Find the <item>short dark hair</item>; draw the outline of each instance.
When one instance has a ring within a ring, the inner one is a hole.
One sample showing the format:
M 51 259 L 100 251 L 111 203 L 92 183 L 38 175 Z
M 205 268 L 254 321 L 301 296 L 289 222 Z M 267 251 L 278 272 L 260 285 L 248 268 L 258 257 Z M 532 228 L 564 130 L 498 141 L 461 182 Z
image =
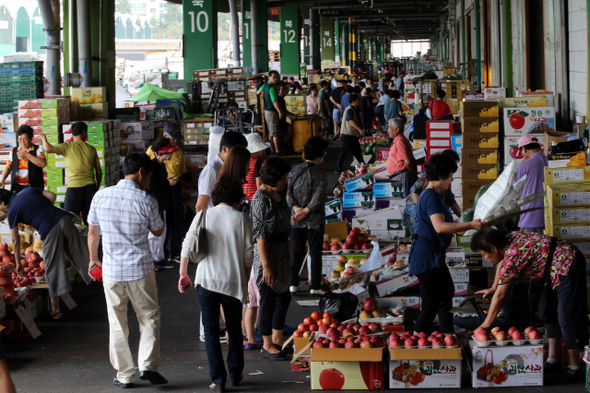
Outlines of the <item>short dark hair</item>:
M 124 158 L 123 166 L 123 170 L 124 176 L 135 174 L 143 167 L 146 173 L 152 173 L 152 163 L 150 159 L 146 154 L 140 153 L 133 153 Z
M 221 152 L 224 146 L 228 148 L 228 150 L 235 146 L 240 146 L 247 147 L 248 143 L 244 135 L 239 132 L 230 131 L 223 134 L 220 141 L 219 150 Z
M 280 157 L 275 156 L 271 156 L 266 159 L 263 163 L 260 170 L 260 176 L 262 183 L 268 186 L 275 187 L 278 182 L 287 174 L 290 172 L 291 166 L 286 160 Z
M 83 122 L 77 122 L 73 124 L 72 123 L 71 129 L 73 137 L 74 136 L 79 136 L 86 132 L 88 128 L 87 124 Z
M 388 93 L 389 97 L 395 99 L 400 99 L 401 95 L 401 93 L 397 90 L 389 90 Z
M 232 205 L 238 204 L 242 201 L 244 194 L 243 188 L 239 181 L 233 179 L 225 178 L 226 179 L 221 179 L 216 183 L 214 188 L 212 191 L 212 200 L 214 207 L 221 203 Z
M 321 157 L 325 155 L 325 152 L 329 144 L 328 141 L 321 137 L 309 137 L 304 146 L 304 156 L 306 160 L 314 160 Z
M 274 70 L 272 70 L 268 72 L 268 77 L 269 77 L 274 74 L 276 74 L 278 78 L 279 74 L 278 71 Z
M 366 87 L 366 94 L 368 95 L 373 92 L 372 88 L 368 87 Z
M 336 76 L 332 73 L 329 73 L 329 76 Z
M 17 136 L 26 135 L 31 139 L 33 138 L 33 130 L 30 126 L 26 125 L 22 125 L 18 128 L 17 132 Z
M 437 98 L 445 98 L 446 96 L 446 92 L 447 91 L 440 89 L 436 91 L 436 94 Z
M 493 246 L 498 250 L 505 248 L 508 242 L 508 239 L 505 233 L 495 228 L 488 227 L 484 227 L 474 234 L 471 239 L 470 246 L 471 250 L 475 252 L 482 251 L 490 253 L 492 251 L 491 247 Z
M 11 191 L 6 189 L 0 188 L 0 202 L 3 202 L 5 206 L 6 205 L 9 205 L 13 194 Z
M 360 88 L 364 88 L 366 87 L 366 83 L 362 81 L 361 80 L 358 84 L 358 86 L 362 87 Z
M 457 171 L 457 164 L 455 160 L 448 155 L 439 153 L 431 156 L 425 166 L 426 177 L 428 181 L 432 181 L 443 180 L 448 179 L 451 174 Z
M 323 88 L 328 85 L 328 82 L 326 80 L 322 80 L 320 83 L 320 88 Z
M 339 79 L 337 83 L 339 84 L 343 84 L 346 85 L 347 81 L 343 79 Z
M 153 152 L 158 155 L 158 151 L 163 148 L 169 146 L 171 143 L 170 139 L 169 139 L 165 137 L 157 137 L 153 142 L 151 147 Z
M 351 85 L 347 85 L 345 88 L 345 92 L 349 94 L 353 93 L 354 89 Z
M 228 101 L 227 106 L 228 108 L 232 107 L 234 108 L 238 108 L 239 106 L 236 101 Z
M 453 159 L 456 162 L 460 161 L 460 158 L 457 152 L 451 149 L 448 149 L 441 152 L 441 154 L 443 154 L 447 155 Z
M 356 100 L 360 99 L 360 96 L 356 94 L 351 94 L 349 98 L 349 102 L 351 103 L 356 101 Z
M 528 150 L 536 150 L 541 149 L 541 147 L 539 143 L 532 143 L 522 146 L 524 148 Z
M 360 86 L 356 85 L 358 86 L 354 86 L 353 89 L 354 94 L 361 94 L 362 90 Z

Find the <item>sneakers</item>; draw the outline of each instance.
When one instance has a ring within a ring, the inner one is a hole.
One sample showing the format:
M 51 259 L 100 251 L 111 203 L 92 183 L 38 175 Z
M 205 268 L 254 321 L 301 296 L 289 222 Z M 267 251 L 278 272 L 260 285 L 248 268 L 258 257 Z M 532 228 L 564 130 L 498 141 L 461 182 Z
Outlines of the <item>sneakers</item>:
M 181 257 L 179 255 L 177 256 L 171 257 L 169 258 L 169 262 L 177 263 L 181 263 L 180 262 Z
M 291 294 L 295 294 L 297 292 L 298 288 L 297 286 L 290 286 L 289 289 L 291 293 Z
M 311 289 L 309 292 L 311 295 L 322 296 L 326 293 L 324 290 L 320 289 Z
M 155 262 L 154 262 L 156 269 L 156 271 L 158 271 L 162 269 L 171 269 L 176 267 L 175 264 L 165 259 Z

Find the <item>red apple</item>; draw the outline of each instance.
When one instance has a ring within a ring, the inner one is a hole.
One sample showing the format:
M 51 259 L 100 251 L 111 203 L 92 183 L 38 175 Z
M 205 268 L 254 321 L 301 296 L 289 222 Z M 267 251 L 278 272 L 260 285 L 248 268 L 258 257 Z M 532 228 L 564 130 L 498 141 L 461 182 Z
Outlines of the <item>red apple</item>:
M 340 245 L 337 243 L 333 243 L 331 246 L 330 250 L 333 251 L 337 251 L 341 249 Z
M 0 243 L 0 252 L 9 252 L 9 248 L 7 243 Z
M 316 349 L 321 348 L 325 348 L 321 339 L 319 339 L 313 344 L 313 348 Z
M 389 344 L 390 348 L 397 348 L 402 346 L 402 345 L 401 341 L 397 340 L 391 340 Z
M 357 227 L 353 228 L 352 229 L 349 234 L 349 236 L 357 236 L 361 233 L 359 228 L 355 228 Z
M 359 330 L 359 335 L 368 335 L 372 333 L 372 332 L 368 327 L 362 326 Z
M 346 243 L 352 246 L 356 245 L 358 243 L 357 238 L 356 236 L 349 236 L 346 241 Z
M 354 336 L 355 333 L 353 329 L 351 328 L 347 328 L 343 330 L 342 333 L 343 336 L 346 337 L 350 336 L 350 337 Z
M 538 340 L 542 338 L 542 337 L 539 331 L 535 330 L 531 330 L 528 335 L 529 339 L 534 340 Z
M 404 346 L 407 348 L 411 347 L 415 347 L 416 346 L 416 342 L 410 338 L 404 341 Z
M 362 250 L 368 250 L 373 248 L 372 244 L 370 243 L 365 243 L 363 244 L 362 245 Z
M 372 298 L 368 298 L 364 301 L 363 305 L 363 309 L 369 312 L 372 312 L 375 308 L 375 304 Z
M 354 246 L 348 243 L 344 243 L 342 246 L 343 251 L 344 250 L 347 250 L 354 249 Z
M 370 319 L 372 316 L 370 312 L 363 310 L 362 310 L 359 315 L 359 319 Z
M 449 335 L 445 337 L 445 343 L 447 347 L 450 347 L 458 345 L 457 341 L 454 336 L 450 335 Z
M 349 340 L 349 342 L 348 340 L 344 346 L 346 348 L 356 348 L 357 346 L 354 341 L 355 340 Z
M 319 325 L 318 332 L 320 334 L 326 334 L 327 330 L 328 332 L 329 326 L 327 325 L 321 325 L 320 327 Z
M 433 340 L 431 344 L 433 348 L 440 347 L 444 346 L 443 345 L 443 344 L 440 340 L 436 339 L 437 340 Z
M 329 348 L 339 348 L 340 346 L 339 342 L 335 340 L 334 340 L 330 343 Z
M 337 325 L 337 329 L 341 334 L 346 328 L 346 326 L 344 325 L 339 325 L 338 327 Z
M 374 322 L 370 324 L 368 328 L 374 333 L 380 332 L 382 330 L 380 325 Z
M 333 328 L 330 328 L 326 333 L 327 336 L 331 338 L 338 338 L 340 337 L 340 333 L 337 329 Z
M 338 263 L 345 264 L 347 263 L 347 259 L 344 255 L 340 255 L 338 261 Z
M 327 242 L 323 242 L 323 243 L 322 247 L 323 251 L 330 251 L 330 244 Z
M 373 343 L 369 340 L 365 340 L 360 344 L 360 348 L 365 349 L 369 349 L 374 347 Z
M 419 347 L 425 347 L 429 346 L 430 343 L 429 342 L 427 339 L 428 338 L 421 337 L 418 341 L 418 343 L 417 343 Z

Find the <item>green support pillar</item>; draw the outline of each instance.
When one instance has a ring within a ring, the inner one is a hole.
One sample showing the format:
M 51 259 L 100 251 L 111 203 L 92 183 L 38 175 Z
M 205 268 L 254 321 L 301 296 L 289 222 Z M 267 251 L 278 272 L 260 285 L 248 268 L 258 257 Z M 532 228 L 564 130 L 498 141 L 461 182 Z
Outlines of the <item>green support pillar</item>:
M 298 6 L 285 6 L 279 8 L 281 42 L 280 46 L 281 74 L 299 75 L 300 71 L 300 37 L 299 14 L 299 10 Z
M 335 61 L 336 61 L 340 62 L 342 56 L 341 52 L 340 31 L 340 26 L 339 21 L 336 17 L 334 20 L 334 41 Z
M 189 81 L 193 80 L 193 72 L 197 70 L 217 68 L 218 64 L 218 34 L 217 11 L 217 0 L 199 0 L 195 1 L 187 0 L 183 0 L 183 43 L 184 75 L 185 81 Z
M 480 0 L 475 0 L 474 3 L 475 28 L 475 41 L 476 59 L 478 63 L 477 69 L 476 80 L 477 85 L 481 87 L 482 85 L 482 79 L 481 66 L 482 62 L 481 45 L 481 27 L 480 22 L 481 24 L 480 9 Z
M 507 92 L 507 96 L 511 97 L 513 94 L 513 76 L 512 53 L 513 49 L 512 42 L 512 33 L 511 6 L 509 1 L 504 1 L 503 4 L 502 14 L 503 18 L 503 54 L 504 84 Z
M 256 32 L 259 44 L 258 53 L 258 69 L 260 73 L 268 71 L 268 34 L 267 11 L 267 0 L 258 0 L 257 15 L 257 19 L 258 23 Z M 252 65 L 252 31 L 253 27 L 251 22 L 252 18 L 251 13 L 251 0 L 242 0 L 242 24 L 241 28 L 242 42 L 242 59 L 244 68 L 246 72 L 250 73 Z M 247 70 L 250 66 L 250 72 Z
M 335 61 L 334 23 L 334 18 L 321 18 L 321 61 Z
M 304 42 L 303 61 L 306 65 L 312 65 L 312 45 L 311 26 L 312 22 L 309 7 L 301 7 L 301 12 L 303 16 L 303 38 Z
M 70 38 L 69 29 L 70 20 L 69 7 L 70 0 L 62 0 L 62 13 L 63 27 L 62 34 L 63 46 L 62 50 L 63 62 L 64 75 L 71 72 L 70 67 L 70 60 L 71 54 L 70 50 L 71 44 L 69 38 Z M 70 95 L 70 87 L 63 87 L 64 95 Z
M 462 62 L 464 65 L 467 61 L 467 51 L 466 44 L 467 40 L 466 29 L 465 3 L 465 0 L 461 0 L 461 25 L 462 35 L 461 33 L 462 39 Z M 463 70 L 463 78 L 465 78 L 465 73 L 466 67 L 464 67 Z

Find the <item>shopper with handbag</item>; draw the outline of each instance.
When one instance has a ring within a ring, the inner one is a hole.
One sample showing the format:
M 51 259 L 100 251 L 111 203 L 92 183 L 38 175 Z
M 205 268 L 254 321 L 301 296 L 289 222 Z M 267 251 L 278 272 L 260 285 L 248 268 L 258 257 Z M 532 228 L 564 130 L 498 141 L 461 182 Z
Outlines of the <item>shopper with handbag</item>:
M 515 280 L 543 283 L 543 293 L 539 307 L 539 317 L 545 324 L 549 341 L 549 352 L 544 371 L 546 375 L 560 374 L 561 338 L 566 342 L 569 368 L 560 378 L 552 378 L 557 383 L 581 381 L 584 377 L 583 370 L 580 366 L 580 351 L 588 342 L 588 330 L 586 272 L 585 258 L 575 246 L 563 240 L 536 233 L 513 232 L 506 235 L 497 229 L 485 228 L 473 235 L 471 242 L 471 249 L 478 252 L 493 264 L 497 265 L 494 283 L 491 288 L 480 292 L 486 297 L 493 295 L 487 317 L 481 327 L 485 329 L 491 328 Z
M 247 215 L 239 211 L 239 206 L 244 195 L 241 183 L 231 179 L 223 179 L 218 181 L 212 193 L 214 207 L 202 210 L 196 215 L 184 240 L 181 254 L 180 273 L 178 288 L 182 294 L 193 284 L 186 278 L 188 264 L 191 256 L 198 261 L 195 283 L 205 331 L 205 344 L 212 383 L 210 389 L 221 392 L 225 390 L 228 371 L 232 386 L 237 386 L 241 380 L 244 367 L 243 341 L 241 323 L 243 306 L 248 300 L 248 292 L 247 285 L 253 258 L 252 222 Z M 227 372 L 224 365 L 219 336 L 220 307 L 223 307 L 228 337 Z

